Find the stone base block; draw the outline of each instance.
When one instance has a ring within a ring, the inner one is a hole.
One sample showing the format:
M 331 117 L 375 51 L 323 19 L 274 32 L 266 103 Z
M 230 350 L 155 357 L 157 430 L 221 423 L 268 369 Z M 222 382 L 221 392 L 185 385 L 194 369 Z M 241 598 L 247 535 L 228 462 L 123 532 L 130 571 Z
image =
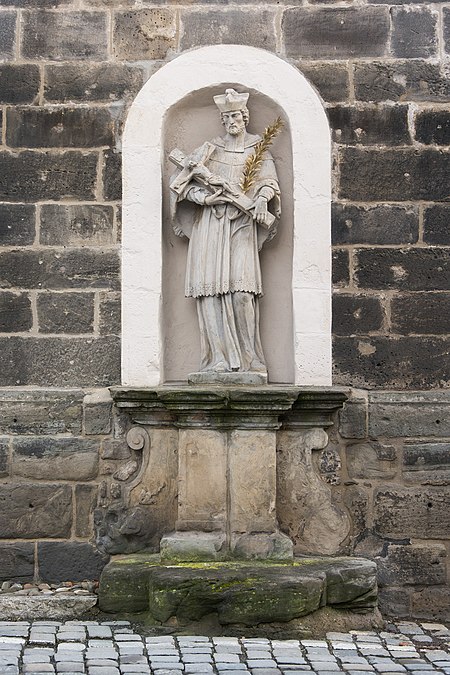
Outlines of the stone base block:
M 188 383 L 194 385 L 220 384 L 221 385 L 263 385 L 267 384 L 267 373 L 259 372 L 227 372 L 201 371 L 200 372 L 190 373 L 188 376 Z
M 233 557 L 249 560 L 270 560 L 289 561 L 293 560 L 293 544 L 290 538 L 286 535 L 280 532 L 273 533 L 257 533 L 241 535 L 235 542 L 233 548 Z
M 42 620 L 50 618 L 53 620 L 62 621 L 74 619 L 79 619 L 88 614 L 93 607 L 97 604 L 97 596 L 93 595 L 87 596 L 60 595 L 43 597 L 39 596 L 18 596 L 16 593 L 0 596 L 0 615 L 2 620 L 9 621 L 19 621 Z
M 369 613 L 373 620 L 377 602 L 376 565 L 371 560 L 352 558 L 298 558 L 290 563 L 229 561 L 223 562 L 163 564 L 158 556 L 138 555 L 117 557 L 106 566 L 101 576 L 99 592 L 99 607 L 103 612 L 120 614 L 144 612 L 139 617 L 139 621 L 177 631 L 241 634 L 251 629 L 267 635 L 289 635 L 298 632 L 303 618 L 325 608 L 335 611 L 334 629 L 339 630 L 339 612 L 343 610 L 343 625 L 349 626 L 360 627 L 357 615 Z
M 176 562 L 217 561 L 224 560 L 226 556 L 226 536 L 222 533 L 216 533 L 194 532 L 190 531 L 188 532 L 176 532 L 162 537 L 160 544 L 160 549 L 161 561 L 166 562 Z

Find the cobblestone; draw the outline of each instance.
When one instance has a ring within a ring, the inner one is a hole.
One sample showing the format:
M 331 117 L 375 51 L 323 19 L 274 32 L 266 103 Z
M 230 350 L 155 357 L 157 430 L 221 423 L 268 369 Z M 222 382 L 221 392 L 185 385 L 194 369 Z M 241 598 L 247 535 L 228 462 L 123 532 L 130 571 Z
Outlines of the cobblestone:
M 389 625 L 390 631 L 337 633 L 329 632 L 326 640 L 270 640 L 263 638 L 251 638 L 191 636 L 159 636 L 145 637 L 139 629 L 124 621 L 72 621 L 60 622 L 54 621 L 16 622 L 0 621 L 0 675 L 38 675 L 44 673 L 59 675 L 200 675 L 210 673 L 214 675 L 303 675 L 310 673 L 317 675 L 370 675 L 450 675 L 450 629 L 443 624 L 403 622 Z

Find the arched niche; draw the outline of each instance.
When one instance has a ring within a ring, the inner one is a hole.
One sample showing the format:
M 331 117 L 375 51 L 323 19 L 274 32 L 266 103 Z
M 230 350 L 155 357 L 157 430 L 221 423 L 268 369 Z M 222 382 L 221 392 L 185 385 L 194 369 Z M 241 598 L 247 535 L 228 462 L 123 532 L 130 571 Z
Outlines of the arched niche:
M 264 248 L 261 257 L 265 295 L 262 305 L 261 330 L 271 381 L 322 386 L 331 385 L 330 139 L 327 119 L 318 94 L 299 71 L 271 53 L 250 47 L 230 45 L 218 45 L 187 52 L 167 64 L 151 77 L 135 99 L 128 116 L 123 141 L 122 328 L 122 384 L 126 386 L 154 386 L 170 380 L 183 380 L 189 371 L 197 368 L 196 350 L 188 347 L 195 339 L 197 327 L 193 303 L 182 296 L 186 246 L 170 232 L 166 209 L 168 165 L 167 152 L 177 145 L 186 151 L 221 132 L 220 121 L 210 97 L 230 86 L 250 92 L 251 132 L 259 131 L 280 112 L 288 127 L 272 146 L 282 182 L 283 216 L 278 236 Z

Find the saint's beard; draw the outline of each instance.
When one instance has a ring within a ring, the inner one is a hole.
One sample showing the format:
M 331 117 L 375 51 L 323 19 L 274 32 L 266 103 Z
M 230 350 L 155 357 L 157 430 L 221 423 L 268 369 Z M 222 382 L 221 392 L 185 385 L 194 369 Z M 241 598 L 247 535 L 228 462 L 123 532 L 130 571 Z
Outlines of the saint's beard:
M 245 130 L 245 122 L 237 123 L 239 122 L 234 122 L 226 125 L 226 132 L 232 136 L 236 136 L 244 132 Z

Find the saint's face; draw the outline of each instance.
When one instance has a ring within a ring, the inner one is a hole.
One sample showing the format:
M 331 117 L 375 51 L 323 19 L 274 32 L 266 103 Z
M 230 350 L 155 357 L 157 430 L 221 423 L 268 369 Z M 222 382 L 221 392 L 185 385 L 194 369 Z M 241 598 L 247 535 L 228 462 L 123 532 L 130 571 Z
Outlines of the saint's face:
M 241 111 L 231 111 L 222 113 L 222 120 L 226 130 L 230 135 L 237 135 L 241 133 L 245 130 L 245 124 L 242 113 Z

